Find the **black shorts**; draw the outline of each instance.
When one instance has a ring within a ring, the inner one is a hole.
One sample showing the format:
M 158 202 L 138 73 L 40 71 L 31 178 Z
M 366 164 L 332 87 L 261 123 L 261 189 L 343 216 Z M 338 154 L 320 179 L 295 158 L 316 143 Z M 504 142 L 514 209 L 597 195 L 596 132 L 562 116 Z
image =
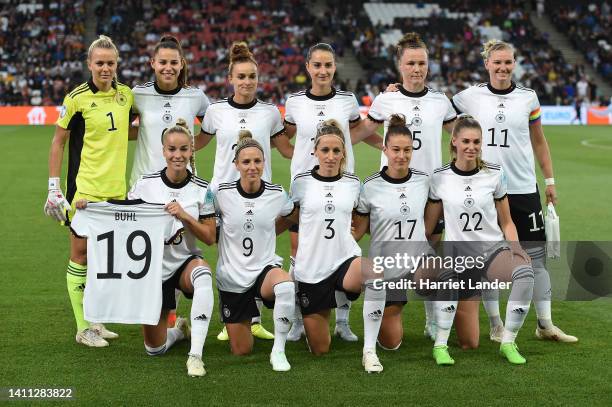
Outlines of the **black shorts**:
M 472 287 L 473 287 L 478 283 L 484 280 L 488 280 L 487 276 L 487 272 L 491 264 L 498 254 L 510 248 L 505 246 L 496 249 L 485 261 L 483 268 L 472 268 L 461 273 L 456 273 L 458 281 L 464 281 L 464 289 L 459 289 L 459 299 L 462 300 L 468 299 L 474 297 L 480 297 L 482 289 L 470 288 L 470 281 Z
M 321 311 L 334 308 L 337 306 L 335 298 L 335 291 L 342 291 L 346 293 L 347 298 L 351 301 L 355 301 L 360 295 L 360 293 L 354 293 L 345 291 L 342 284 L 345 276 L 353 260 L 358 257 L 354 256 L 343 262 L 333 274 L 324 280 L 314 284 L 298 282 L 298 292 L 297 294 L 303 315 L 313 314 Z
M 175 289 L 179 289 L 183 293 L 186 298 L 191 299 L 193 298 L 193 293 L 187 293 L 181 290 L 179 282 L 183 271 L 189 262 L 195 259 L 203 259 L 203 257 L 198 255 L 192 255 L 186 260 L 181 265 L 170 278 L 162 283 L 162 309 L 175 309 L 176 307 Z
M 269 271 L 280 266 L 276 264 L 266 266 L 259 275 L 253 285 L 245 292 L 237 293 L 219 290 L 219 307 L 221 314 L 221 318 L 224 323 L 238 323 L 251 320 L 252 318 L 260 315 L 255 299 L 259 298 L 268 309 L 274 308 L 274 300 L 268 301 L 261 296 L 261 287 L 266 276 Z
M 398 289 L 400 288 L 392 289 L 386 288 L 386 294 L 385 307 L 393 305 L 399 305 L 403 306 L 407 304 L 408 300 L 407 289 Z M 414 273 L 410 273 L 410 276 L 405 278 L 408 279 L 413 280 Z M 402 279 L 392 279 L 391 281 L 396 282 Z
M 527 194 L 518 194 L 508 195 L 511 217 L 516 227 L 520 242 L 546 242 L 543 214 L 539 193 L 537 190 L 535 193 Z
M 432 233 L 433 235 L 442 234 L 445 228 L 445 226 L 444 219 L 439 219 Z

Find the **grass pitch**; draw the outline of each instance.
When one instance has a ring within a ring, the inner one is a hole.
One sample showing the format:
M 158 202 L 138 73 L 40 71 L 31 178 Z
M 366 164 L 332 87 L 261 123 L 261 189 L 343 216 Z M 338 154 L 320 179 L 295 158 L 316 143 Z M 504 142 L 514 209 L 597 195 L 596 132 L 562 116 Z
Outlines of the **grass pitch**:
M 285 374 L 273 373 L 267 360 L 272 342 L 256 341 L 253 354 L 246 357 L 231 356 L 227 343 L 218 342 L 215 337 L 221 326 L 217 317 L 212 320 L 204 356 L 208 374 L 202 379 L 187 378 L 185 365 L 188 342 L 181 342 L 162 357 L 146 357 L 139 326 L 112 325 L 121 336 L 109 348 L 88 349 L 74 342 L 75 325 L 66 292 L 65 273 L 68 256 L 68 232 L 43 215 L 48 155 L 53 127 L 27 127 L 0 127 L 0 149 L 6 156 L 1 160 L 3 216 L 1 221 L 3 236 L 1 261 L 2 287 L 0 307 L 5 310 L 2 317 L 0 387 L 73 387 L 77 405 L 160 405 L 190 402 L 199 405 L 446 405 L 450 404 L 515 405 L 610 405 L 612 369 L 609 356 L 612 303 L 608 300 L 585 302 L 557 302 L 553 304 L 554 321 L 565 330 L 580 337 L 580 342 L 574 345 L 543 342 L 534 339 L 535 320 L 533 308 L 517 341 L 529 363 L 519 367 L 511 366 L 497 355 L 497 346 L 488 340 L 488 322 L 481 312 L 481 348 L 475 351 L 463 351 L 454 346 L 455 338 L 451 336 L 451 352 L 457 363 L 451 368 L 437 368 L 431 357 L 431 343 L 422 336 L 424 317 L 422 303 L 409 303 L 404 312 L 405 337 L 401 348 L 394 352 L 378 351 L 385 370 L 381 375 L 365 375 L 360 362 L 362 342 L 351 344 L 333 339 L 331 353 L 323 357 L 312 357 L 303 343 L 289 343 L 286 350 L 293 369 Z M 610 127 L 549 127 L 545 130 L 552 152 L 559 197 L 558 213 L 561 219 L 562 240 L 610 240 L 612 192 L 610 188 L 612 132 Z M 356 147 L 357 174 L 361 179 L 378 169 L 378 153 L 364 144 Z M 200 175 L 210 180 L 215 149 L 210 146 L 196 155 Z M 274 151 L 274 181 L 289 187 L 289 163 Z M 357 301 L 350 316 L 353 329 L 362 338 L 361 303 Z M 278 238 L 277 253 L 288 257 L 288 238 L 286 234 Z M 216 248 L 204 248 L 207 259 L 213 266 L 216 258 Z M 187 316 L 190 302 L 182 299 L 179 313 Z M 271 330 L 271 312 L 265 312 L 263 324 Z

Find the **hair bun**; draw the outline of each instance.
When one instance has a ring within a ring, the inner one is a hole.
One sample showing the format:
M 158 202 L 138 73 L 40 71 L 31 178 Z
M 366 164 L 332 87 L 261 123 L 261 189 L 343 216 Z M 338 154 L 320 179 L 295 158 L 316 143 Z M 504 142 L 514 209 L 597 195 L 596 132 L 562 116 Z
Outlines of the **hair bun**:
M 252 133 L 248 130 L 240 130 L 238 140 L 239 142 L 246 139 L 253 139 Z
M 388 128 L 389 127 L 402 126 L 406 127 L 406 119 L 404 115 L 403 114 L 395 113 L 397 114 L 392 114 L 389 118 Z

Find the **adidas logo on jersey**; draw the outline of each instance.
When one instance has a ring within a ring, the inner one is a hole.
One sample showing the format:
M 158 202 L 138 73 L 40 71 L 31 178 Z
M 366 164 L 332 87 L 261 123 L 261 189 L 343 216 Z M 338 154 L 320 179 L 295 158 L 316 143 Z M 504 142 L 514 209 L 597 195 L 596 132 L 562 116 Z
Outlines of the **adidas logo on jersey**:
M 204 314 L 202 314 L 193 319 L 195 320 L 200 321 L 207 321 L 208 319 L 206 315 Z
M 499 108 L 505 108 L 505 105 L 502 103 L 501 103 L 496 107 Z
M 454 305 L 451 305 L 447 307 L 441 309 L 441 311 L 449 313 L 453 313 L 456 309 Z
M 321 110 L 318 114 L 318 116 L 325 116 L 324 112 L 322 111 Z
M 253 211 L 251 210 L 249 210 L 244 214 L 249 215 L 253 215 Z
M 246 123 L 246 120 L 245 119 L 241 119 L 239 123 L 242 124 Z
M 416 105 L 413 109 L 413 111 L 420 111 L 420 108 L 417 106 Z
M 368 316 L 370 319 L 377 320 L 381 318 L 383 314 L 381 310 L 376 310 L 368 314 Z
M 399 198 L 402 199 L 406 199 L 407 198 L 405 194 L 403 193 L 402 193 Z
M 328 192 L 325 197 L 328 198 L 333 198 L 333 195 L 329 192 Z
M 472 191 L 471 187 L 469 185 L 463 190 L 466 191 Z
M 170 108 L 171 106 L 169 102 L 168 102 L 163 106 L 166 108 Z
M 92 108 L 96 108 L 97 106 L 95 102 L 92 102 L 91 106 L 89 107 Z

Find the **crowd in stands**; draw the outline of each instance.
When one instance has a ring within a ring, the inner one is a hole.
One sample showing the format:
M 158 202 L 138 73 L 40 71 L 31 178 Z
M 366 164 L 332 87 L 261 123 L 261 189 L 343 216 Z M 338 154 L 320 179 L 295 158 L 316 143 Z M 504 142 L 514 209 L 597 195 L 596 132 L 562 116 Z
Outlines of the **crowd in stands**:
M 360 101 L 374 96 L 397 78 L 394 47 L 383 43 L 380 35 L 391 29 L 419 32 L 429 47 L 430 65 L 429 79 L 431 86 L 453 94 L 476 82 L 487 81 L 479 51 L 483 42 L 479 26 L 498 26 L 503 32 L 503 39 L 517 46 L 519 82 L 537 91 L 542 104 L 570 104 L 586 90 L 587 98 L 596 96 L 596 84 L 585 76 L 582 67 L 568 65 L 560 54 L 532 24 L 521 2 L 492 3 L 475 0 L 446 0 L 438 2 L 442 11 L 427 18 L 396 18 L 391 26 L 372 22 L 364 10 L 363 1 L 330 2 L 324 16 L 316 18 L 310 13 L 309 1 L 301 0 L 235 0 L 187 1 L 104 0 L 85 4 L 82 0 L 32 0 L 28 3 L 8 0 L 0 3 L 0 105 L 58 105 L 66 92 L 87 78 L 83 62 L 86 56 L 85 28 L 93 22 L 85 18 L 85 6 L 93 8 L 96 33 L 105 33 L 115 40 L 120 52 L 119 80 L 131 86 L 151 80 L 152 72 L 148 62 L 154 47 L 162 34 L 171 33 L 181 40 L 189 65 L 190 85 L 201 87 L 213 101 L 228 96 L 230 90 L 226 79 L 229 47 L 234 40 L 246 40 L 259 63 L 261 99 L 282 105 L 289 93 L 304 88 L 309 80 L 304 68 L 305 52 L 309 46 L 322 40 L 330 41 L 340 57 L 351 49 L 367 74 L 365 79 L 343 78 L 340 70 L 337 82 L 338 87 L 355 91 Z M 577 47 L 584 50 L 589 60 L 608 78 L 612 77 L 610 55 L 610 5 L 606 2 L 599 6 L 562 6 L 552 14 L 556 22 L 570 27 L 569 35 Z M 478 9 L 479 21 L 475 24 L 447 16 L 445 9 L 467 12 Z
M 567 1 L 562 3 L 549 1 L 547 5 L 552 19 L 557 28 L 566 32 L 570 40 L 575 47 L 583 52 L 586 58 L 608 82 L 612 84 L 612 6 L 610 1 L 597 2 Z

